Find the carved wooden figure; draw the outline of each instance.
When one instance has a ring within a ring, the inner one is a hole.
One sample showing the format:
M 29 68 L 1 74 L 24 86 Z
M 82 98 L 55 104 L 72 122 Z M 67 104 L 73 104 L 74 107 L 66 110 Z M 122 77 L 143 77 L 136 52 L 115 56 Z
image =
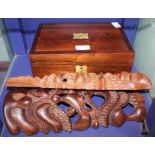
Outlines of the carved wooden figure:
M 47 89 L 18 89 L 9 92 L 5 97 L 4 106 L 4 113 L 6 124 L 9 130 L 13 134 L 17 134 L 21 131 L 25 132 L 28 136 L 36 133 L 39 131 L 47 133 L 51 130 L 55 132 L 59 132 L 65 130 L 69 132 L 73 130 L 84 130 L 90 127 L 97 128 L 101 125 L 107 128 L 111 124 L 116 126 L 120 126 L 126 121 L 143 121 L 145 117 L 146 113 L 143 96 L 138 93 L 129 93 L 121 91 L 87 91 L 69 90 L 55 89 L 51 90 Z M 106 101 L 100 106 L 102 107 L 97 107 L 96 105 L 91 99 L 93 95 L 104 97 Z M 129 104 L 133 105 L 133 112 L 128 115 L 122 109 Z M 77 121 L 73 123 L 70 118 L 75 114 L 79 115 Z M 68 105 L 68 109 L 64 110 L 59 105 L 63 102 Z

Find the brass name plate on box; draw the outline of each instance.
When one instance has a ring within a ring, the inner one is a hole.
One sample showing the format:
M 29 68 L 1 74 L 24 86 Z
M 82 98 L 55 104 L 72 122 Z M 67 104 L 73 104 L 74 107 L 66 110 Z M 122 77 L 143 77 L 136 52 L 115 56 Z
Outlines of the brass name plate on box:
M 73 33 L 73 39 L 89 39 L 89 37 L 88 33 Z

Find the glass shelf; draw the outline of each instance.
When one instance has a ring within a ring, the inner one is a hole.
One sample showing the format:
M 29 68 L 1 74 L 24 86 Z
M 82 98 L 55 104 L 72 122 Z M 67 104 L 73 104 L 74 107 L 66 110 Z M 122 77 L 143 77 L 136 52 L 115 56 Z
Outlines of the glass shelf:
M 1 89 L 3 82 L 5 78 L 5 76 L 9 67 L 11 60 L 14 54 L 13 55 L 13 51 L 12 53 L 11 50 L 7 35 L 7 30 L 6 32 L 5 24 L 4 24 L 2 19 L 0 19 L 0 89 Z

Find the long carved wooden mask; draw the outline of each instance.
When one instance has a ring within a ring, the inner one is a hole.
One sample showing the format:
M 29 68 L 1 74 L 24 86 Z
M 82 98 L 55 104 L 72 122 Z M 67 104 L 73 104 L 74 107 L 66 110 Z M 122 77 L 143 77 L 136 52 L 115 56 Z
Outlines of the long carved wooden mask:
M 6 124 L 9 130 L 13 134 L 17 134 L 21 131 L 25 132 L 28 136 L 36 133 L 40 131 L 47 133 L 51 130 L 55 132 L 59 132 L 63 130 L 69 131 L 76 130 L 84 130 L 90 127 L 97 128 L 100 126 L 107 127 L 111 124 L 116 126 L 120 126 L 126 121 L 143 121 L 145 117 L 146 113 L 143 96 L 138 93 L 128 93 L 121 91 L 89 91 L 61 90 L 55 89 L 51 90 L 45 89 L 20 89 L 11 91 L 6 95 L 4 103 L 4 113 Z M 93 95 L 103 97 L 105 100 L 100 107 L 97 107 L 95 103 L 91 99 Z M 133 108 L 133 112 L 127 115 L 123 110 L 129 103 Z M 63 101 L 67 106 L 67 109 L 62 109 L 60 105 Z M 78 115 L 78 119 L 74 122 L 71 121 L 71 119 L 74 115 Z

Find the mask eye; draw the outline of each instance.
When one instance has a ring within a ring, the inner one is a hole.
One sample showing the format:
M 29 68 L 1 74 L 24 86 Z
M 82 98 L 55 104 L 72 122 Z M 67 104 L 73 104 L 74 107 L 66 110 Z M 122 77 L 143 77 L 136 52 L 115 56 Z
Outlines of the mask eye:
M 91 111 L 92 109 L 92 108 L 89 104 L 85 103 L 84 105 L 84 109 L 88 111 Z
M 22 98 L 21 98 L 19 102 L 23 105 L 26 106 L 30 105 L 32 103 L 32 99 L 30 97 L 26 96 Z
M 25 94 L 18 92 L 20 93 L 13 93 L 13 97 L 12 95 L 13 99 L 18 100 L 19 100 L 25 97 Z

